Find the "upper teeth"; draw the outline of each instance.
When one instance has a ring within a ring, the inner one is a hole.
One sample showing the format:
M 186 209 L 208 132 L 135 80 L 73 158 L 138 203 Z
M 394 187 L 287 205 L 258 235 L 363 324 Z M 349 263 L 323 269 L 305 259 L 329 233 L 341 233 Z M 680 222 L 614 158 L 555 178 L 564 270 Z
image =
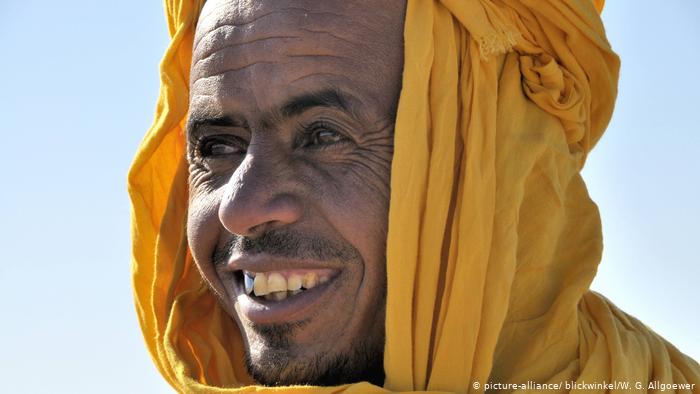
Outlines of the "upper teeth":
M 279 272 L 255 273 L 244 271 L 244 284 L 246 293 L 249 294 L 253 293 L 257 296 L 264 296 L 269 295 L 273 297 L 265 297 L 277 300 L 282 300 L 288 295 L 288 291 L 293 295 L 301 291 L 301 289 L 309 289 L 314 287 L 319 283 L 326 283 L 329 279 L 329 275 L 320 275 L 315 272 L 310 271 L 302 274 L 296 273 L 292 273 L 286 276 Z

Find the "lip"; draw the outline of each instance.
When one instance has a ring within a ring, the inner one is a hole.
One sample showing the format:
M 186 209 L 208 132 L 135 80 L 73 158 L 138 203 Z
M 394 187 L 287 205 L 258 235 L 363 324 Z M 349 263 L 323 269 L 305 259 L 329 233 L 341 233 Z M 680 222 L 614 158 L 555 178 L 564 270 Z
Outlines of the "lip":
M 244 255 L 233 255 L 229 260 L 226 266 L 226 270 L 231 272 L 241 270 L 253 272 L 261 272 L 304 269 L 315 270 L 330 269 L 334 271 L 338 271 L 342 270 L 342 265 L 329 262 L 322 262 L 311 260 L 304 260 L 279 257 L 266 254 Z
M 332 264 L 310 261 L 283 258 L 267 255 L 256 254 L 248 256 L 232 256 L 227 265 L 226 271 L 240 271 L 261 272 L 291 270 L 332 270 L 329 280 L 312 288 L 280 301 L 267 300 L 246 294 L 240 276 L 235 276 L 234 297 L 238 313 L 252 322 L 260 324 L 281 323 L 289 323 L 303 321 L 309 318 L 317 311 L 322 310 L 328 304 L 335 294 L 339 283 L 338 279 L 342 272 L 340 268 Z

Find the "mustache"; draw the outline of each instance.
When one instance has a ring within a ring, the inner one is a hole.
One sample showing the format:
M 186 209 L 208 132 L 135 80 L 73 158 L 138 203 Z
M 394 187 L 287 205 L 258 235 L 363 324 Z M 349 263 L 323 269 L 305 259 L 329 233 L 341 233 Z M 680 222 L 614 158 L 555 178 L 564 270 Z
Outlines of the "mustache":
M 254 238 L 235 235 L 222 246 L 216 249 L 213 256 L 213 263 L 218 266 L 226 265 L 232 254 L 267 254 L 278 257 L 302 260 L 331 261 L 337 261 L 345 263 L 361 260 L 361 256 L 358 250 L 346 241 L 335 241 L 318 235 L 302 233 L 289 230 L 276 229 L 267 231 L 259 236 Z

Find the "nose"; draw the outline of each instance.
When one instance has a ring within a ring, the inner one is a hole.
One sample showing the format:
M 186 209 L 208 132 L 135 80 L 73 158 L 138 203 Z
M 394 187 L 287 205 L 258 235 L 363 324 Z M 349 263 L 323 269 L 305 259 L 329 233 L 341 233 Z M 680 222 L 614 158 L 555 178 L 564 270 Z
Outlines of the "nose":
M 271 229 L 279 228 L 296 222 L 301 218 L 303 211 L 303 206 L 298 196 L 295 192 L 294 178 L 287 166 L 279 160 L 266 159 L 248 154 L 229 180 L 225 188 L 219 207 L 219 219 L 228 232 L 242 236 L 255 237 Z

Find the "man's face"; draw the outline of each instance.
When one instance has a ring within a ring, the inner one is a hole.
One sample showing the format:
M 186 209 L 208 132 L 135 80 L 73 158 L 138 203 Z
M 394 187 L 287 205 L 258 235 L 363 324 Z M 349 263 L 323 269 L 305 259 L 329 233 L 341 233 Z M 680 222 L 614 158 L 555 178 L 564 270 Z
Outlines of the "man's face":
M 189 188 L 188 239 L 197 267 L 228 313 L 235 319 L 244 338 L 250 374 L 261 384 L 335 384 L 364 380 L 383 384 L 384 313 L 386 285 L 385 252 L 394 121 L 401 80 L 404 1 L 261 1 L 211 0 L 207 2 L 198 23 L 193 54 L 188 132 Z

